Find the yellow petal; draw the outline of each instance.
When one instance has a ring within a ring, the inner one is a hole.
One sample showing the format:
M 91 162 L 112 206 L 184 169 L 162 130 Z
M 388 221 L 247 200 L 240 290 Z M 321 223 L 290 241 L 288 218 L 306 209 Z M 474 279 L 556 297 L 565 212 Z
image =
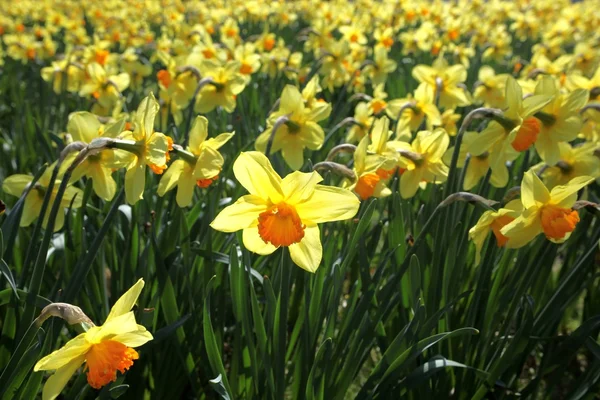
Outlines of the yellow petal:
M 112 200 L 116 192 L 117 187 L 115 182 L 111 175 L 112 171 L 108 168 L 106 168 L 99 163 L 93 163 L 88 171 L 88 176 L 92 179 L 94 192 L 102 199 L 108 201 Z M 82 200 L 82 196 L 77 196 L 78 199 Z
M 34 189 L 26 196 L 24 204 L 23 211 L 20 222 L 20 226 L 25 227 L 30 225 L 40 214 L 43 202 L 43 198 L 38 191 Z M 50 206 L 45 213 L 49 214 L 50 210 Z
M 268 255 L 273 253 L 277 248 L 270 243 L 265 243 L 258 233 L 258 226 L 246 228 L 243 231 L 243 240 L 244 246 L 250 251 L 262 255 Z
M 571 208 L 577 199 L 577 192 L 581 189 L 586 186 L 590 183 L 594 181 L 594 178 L 589 176 L 581 176 L 571 179 L 566 185 L 562 185 L 554 187 L 550 193 L 551 202 L 560 206 L 564 208 Z
M 202 143 L 206 140 L 208 133 L 208 120 L 202 116 L 198 116 L 195 120 L 189 134 L 189 145 L 191 150 L 195 153 L 200 152 L 200 147 Z
M 223 146 L 225 144 L 234 136 L 235 132 L 230 132 L 232 133 L 223 133 L 213 138 L 206 140 L 205 145 L 210 147 L 216 150 Z
M 312 196 L 302 203 L 295 204 L 295 208 L 303 222 L 318 223 L 345 220 L 354 217 L 359 210 L 360 202 L 356 196 L 348 190 L 336 187 L 317 185 Z
M 536 236 L 542 232 L 542 229 L 537 207 L 526 211 L 520 216 L 502 228 L 500 232 L 509 239 L 506 244 L 506 248 L 518 248 L 522 247 L 533 240 Z
M 138 201 L 143 197 L 143 193 L 145 186 L 145 181 L 146 173 L 145 164 L 140 162 L 139 161 L 131 168 L 127 170 L 125 177 L 125 189 L 126 199 L 129 204 L 134 204 Z
M 259 152 L 241 152 L 233 166 L 234 175 L 243 187 L 251 194 L 256 195 L 264 199 L 269 199 L 274 203 L 280 202 L 283 196 L 281 188 L 281 178 L 273 169 L 270 162 L 266 156 Z
M 193 174 L 196 179 L 209 179 L 219 175 L 225 161 L 219 151 L 211 147 L 206 146 L 202 146 L 201 150 L 197 159 Z
M 524 175 L 521 186 L 521 198 L 523 206 L 527 209 L 537 205 L 540 206 L 549 202 L 550 200 L 550 194 L 546 187 L 543 183 L 533 171 L 529 170 Z
M 288 166 L 293 170 L 298 170 L 303 167 L 304 162 L 303 151 L 303 146 L 299 145 L 297 140 L 291 140 L 282 145 L 281 154 Z
M 284 196 L 284 201 L 291 205 L 304 201 L 308 198 L 313 195 L 317 184 L 321 182 L 324 179 L 317 172 L 305 173 L 299 171 L 295 171 L 292 173 L 287 175 L 283 180 L 281 185 Z
M 110 339 L 122 343 L 129 347 L 138 347 L 154 339 L 151 333 L 147 331 L 145 327 L 138 325 L 138 329 L 137 331 L 120 334 L 114 336 Z
M 30 184 L 33 178 L 32 176 L 23 174 L 16 174 L 10 176 L 6 178 L 2 184 L 2 190 L 6 193 L 15 196 L 20 197 L 24 191 L 26 187 Z
M 129 311 L 117 316 L 115 316 L 109 319 L 101 326 L 96 330 L 90 329 L 86 334 L 87 340 L 91 343 L 97 343 L 111 338 L 115 335 L 137 331 L 137 325 L 133 311 Z
M 137 110 L 136 117 L 137 117 L 139 126 L 136 127 L 136 133 L 140 133 L 136 135 L 136 139 L 139 140 L 143 138 L 149 138 L 154 131 L 154 123 L 157 114 L 159 110 L 159 106 L 152 92 L 147 97 L 142 100 Z
M 64 366 L 56 370 L 56 372 L 50 376 L 43 387 L 42 400 L 53 400 L 58 397 L 72 376 L 83 363 L 85 360 L 85 356 L 81 356 L 74 359 Z
M 176 186 L 181 174 L 184 170 L 186 162 L 182 160 L 176 160 L 171 164 L 167 170 L 162 176 L 157 189 L 157 194 L 162 197 L 167 192 L 171 190 Z
M 149 138 L 146 143 L 146 154 L 145 158 L 147 163 L 154 164 L 158 166 L 166 165 L 166 154 L 168 151 L 168 141 L 165 135 L 158 132 L 154 132 Z
M 177 184 L 177 191 L 176 200 L 179 207 L 186 207 L 190 205 L 193 199 L 194 190 L 196 186 L 196 179 L 193 174 L 191 170 L 189 171 L 184 170 L 184 171 L 180 176 L 179 180 Z
M 320 232 L 318 226 L 306 227 L 304 231 L 304 236 L 299 243 L 292 244 L 289 248 L 291 258 L 294 263 L 306 271 L 314 273 L 320 265 L 322 258 L 322 246 L 320 238 Z
M 420 168 L 415 168 L 417 169 L 404 171 L 400 179 L 400 191 L 401 197 L 405 199 L 413 197 L 416 193 L 419 187 L 423 174 L 423 170 Z
M 113 306 L 107 318 L 105 323 L 110 321 L 112 319 L 119 316 L 131 311 L 137 300 L 144 286 L 144 281 L 141 277 L 133 286 L 118 299 Z
M 94 138 L 98 137 L 101 125 L 97 118 L 94 114 L 87 112 L 77 112 L 70 115 L 67 126 L 67 130 L 71 135 L 75 141 L 81 141 L 85 143 L 90 143 Z
M 61 348 L 44 357 L 37 362 L 34 367 L 34 371 L 55 370 L 64 366 L 86 353 L 90 346 L 85 337 L 85 333 L 83 333 L 69 341 Z
M 267 210 L 268 206 L 264 199 L 255 195 L 245 195 L 240 198 L 233 204 L 222 210 L 211 223 L 210 226 L 214 229 L 223 232 L 233 232 L 250 227 L 252 224 L 257 222 L 259 214 Z

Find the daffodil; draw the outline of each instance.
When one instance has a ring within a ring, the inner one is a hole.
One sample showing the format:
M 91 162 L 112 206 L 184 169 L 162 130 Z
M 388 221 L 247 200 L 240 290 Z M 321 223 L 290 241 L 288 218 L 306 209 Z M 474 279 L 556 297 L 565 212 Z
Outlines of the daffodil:
M 181 207 L 187 207 L 191 203 L 195 186 L 206 188 L 217 178 L 224 164 L 224 160 L 218 149 L 233 137 L 234 133 L 223 133 L 214 138 L 207 139 L 208 133 L 208 119 L 199 115 L 194 122 L 189 135 L 189 145 L 184 152 L 178 152 L 180 158 L 172 163 L 162 177 L 158 187 L 158 195 L 162 196 L 177 186 L 177 204 Z
M 282 93 L 278 111 L 272 114 L 268 122 L 269 126 L 256 140 L 255 145 L 257 150 L 265 153 L 275 122 L 281 117 L 286 118 L 286 122 L 277 129 L 273 138 L 271 152 L 281 151 L 284 159 L 289 166 L 294 170 L 300 169 L 304 162 L 304 149 L 316 150 L 320 149 L 324 141 L 324 132 L 318 122 L 328 117 L 332 106 L 314 108 L 308 111 L 304 104 L 304 100 L 298 88 L 292 85 L 286 85 Z
M 400 180 L 400 193 L 403 198 L 410 198 L 415 195 L 419 187 L 425 188 L 428 183 L 443 183 L 446 179 L 448 175 L 448 168 L 444 163 L 442 158 L 448 147 L 449 143 L 449 136 L 443 129 L 438 128 L 433 131 L 420 131 L 407 150 L 405 142 L 388 142 L 400 150 L 409 151 L 415 155 L 412 159 L 408 161 L 406 169 L 402 174 Z
M 496 241 L 497 247 L 506 247 L 509 239 L 500 232 L 502 228 L 513 221 L 518 218 L 522 211 L 522 203 L 518 200 L 513 200 L 497 211 L 485 211 L 474 226 L 469 231 L 469 239 L 473 241 L 476 249 L 476 256 L 475 265 L 479 265 L 481 258 L 481 251 L 490 231 L 494 234 Z
M 372 64 L 367 65 L 364 71 L 370 78 L 373 85 L 378 85 L 385 82 L 389 74 L 396 70 L 397 66 L 396 62 L 388 58 L 388 49 L 383 46 L 376 46 L 374 49 L 374 59 Z
M 40 214 L 44 199 L 50 183 L 53 169 L 55 164 L 51 164 L 44 172 L 25 198 L 22 215 L 20 221 L 20 226 L 23 227 L 29 226 Z M 70 208 L 74 209 L 81 208 L 83 196 L 83 190 L 68 185 L 60 202 L 61 208 L 58 213 L 54 225 L 54 231 L 58 231 L 63 227 L 65 214 L 64 211 Z M 20 197 L 31 184 L 33 177 L 29 175 L 21 174 L 17 174 L 7 177 L 2 184 L 2 190 L 6 193 L 15 196 Z M 50 213 L 58 193 L 58 189 L 61 183 L 60 176 L 61 172 L 54 184 L 48 207 L 45 214 L 42 226 L 45 228 L 49 222 Z
M 433 94 L 424 86 L 420 85 L 415 91 L 414 96 L 406 99 L 392 101 L 388 104 L 389 114 L 395 114 L 393 118 L 398 118 L 396 130 L 396 137 L 399 139 L 405 139 L 409 140 L 412 136 L 412 132 L 416 132 L 423 123 L 426 117 L 429 126 L 440 125 L 442 122 L 440 113 L 434 102 Z
M 204 60 L 202 68 L 203 77 L 209 77 L 213 79 L 210 82 L 202 87 L 196 98 L 195 111 L 199 113 L 207 113 L 213 110 L 218 106 L 222 107 L 226 112 L 232 113 L 236 106 L 236 96 L 243 91 L 246 81 L 239 71 L 242 65 L 237 61 L 230 61 L 223 65 L 213 60 Z
M 152 335 L 143 326 L 136 323 L 135 315 L 132 310 L 145 283 L 141 278 L 137 283 L 124 294 L 113 306 L 104 324 L 100 326 L 93 326 L 70 341 L 64 346 L 39 360 L 34 367 L 34 371 L 55 371 L 45 383 L 42 396 L 43 400 L 52 400 L 59 396 L 64 387 L 72 376 L 84 363 L 87 371 L 87 381 L 92 388 L 98 389 L 116 380 L 117 372 L 125 373 L 139 357 L 137 351 L 133 349 L 142 345 L 153 339 Z
M 535 148 L 542 159 L 548 164 L 552 165 L 559 161 L 560 156 L 559 143 L 564 142 L 570 142 L 576 138 L 582 127 L 583 123 L 579 111 L 587 102 L 589 95 L 589 91 L 582 89 L 578 89 L 568 94 L 562 94 L 559 89 L 557 83 L 553 77 L 545 76 L 538 82 L 534 94 L 551 97 L 552 101 L 534 115 L 541 121 L 540 128 L 540 132 L 535 143 Z
M 471 96 L 464 88 L 458 85 L 465 82 L 467 77 L 467 72 L 464 66 L 459 64 L 450 67 L 442 57 L 436 59 L 432 66 L 418 65 L 413 69 L 412 74 L 415 79 L 420 82 L 429 93 L 430 97 L 434 98 L 439 95 L 439 106 L 443 108 L 454 108 L 458 106 L 466 106 L 472 103 Z
M 53 61 L 51 66 L 42 68 L 41 73 L 42 79 L 47 82 L 51 82 L 53 90 L 56 94 L 60 94 L 65 90 L 72 93 L 78 92 L 85 77 L 85 71 L 82 65 L 75 63 L 71 63 L 66 60 L 59 61 Z
M 478 133 L 474 131 L 469 131 L 464 134 L 462 143 L 457 161 L 457 168 L 466 168 L 464 176 L 463 188 L 468 191 L 477 185 L 482 178 L 486 176 L 487 172 L 491 167 L 490 183 L 495 187 L 505 187 L 509 180 L 509 172 L 505 162 L 515 159 L 520 154 L 511 148 L 507 148 L 507 152 L 498 158 L 502 161 L 495 163 L 492 168 L 490 153 L 486 152 L 478 155 L 469 154 L 469 149 L 473 141 L 478 137 Z M 444 156 L 444 162 L 449 165 L 453 156 L 454 147 L 450 147 L 446 152 Z
M 499 232 L 508 238 L 507 248 L 519 248 L 530 242 L 538 235 L 543 233 L 551 242 L 562 243 L 571 235 L 580 219 L 577 211 L 572 208 L 577 199 L 577 192 L 593 181 L 593 177 L 583 176 L 577 177 L 571 180 L 565 185 L 555 186 L 550 192 L 534 172 L 530 170 L 525 173 L 521 186 L 521 200 L 523 207 L 523 213 L 513 221 L 505 226 Z
M 168 109 L 173 116 L 176 124 L 179 125 L 183 120 L 183 115 L 182 111 L 187 107 L 193 97 L 198 81 L 198 77 L 196 76 L 193 68 L 186 66 L 179 68 L 175 59 L 165 52 L 159 51 L 158 54 L 161 61 L 167 68 L 159 70 L 156 75 L 159 86 L 159 96 L 162 101 L 167 104 Z
M 250 194 L 243 196 L 220 212 L 211 224 L 214 229 L 224 232 L 232 232 L 243 230 L 243 245 L 250 251 L 264 255 L 271 254 L 280 247 L 288 247 L 293 262 L 300 267 L 314 273 L 319 266 L 322 258 L 322 247 L 318 223 L 350 219 L 357 213 L 360 202 L 350 191 L 335 187 L 319 185 L 323 178 L 316 172 L 309 173 L 293 172 L 282 179 L 273 169 L 269 161 L 261 152 L 242 152 L 233 165 L 234 176 Z
M 553 165 L 551 164 L 541 163 L 535 170 L 540 172 L 543 181 L 549 189 L 559 185 L 565 185 L 572 179 L 579 176 L 589 176 L 595 178 L 600 178 L 600 158 L 596 154 L 598 148 L 597 144 L 588 142 L 573 146 L 568 143 L 558 143 L 559 153 L 559 161 Z
M 488 125 L 470 144 L 468 150 L 471 154 L 477 156 L 488 153 L 490 158 L 490 165 L 493 169 L 498 165 L 508 159 L 509 147 L 519 152 L 526 150 L 536 141 L 541 129 L 541 121 L 533 115 L 540 110 L 551 101 L 551 97 L 544 95 L 533 95 L 524 99 L 520 85 L 510 76 L 506 83 L 506 107 L 503 118 L 499 121 L 493 120 Z
M 121 150 L 105 149 L 98 153 L 88 155 L 84 161 L 77 167 L 73 173 L 72 180 L 75 181 L 79 179 L 84 175 L 92 179 L 94 192 L 101 198 L 107 201 L 111 201 L 116 192 L 117 185 L 112 176 L 113 168 L 123 167 L 128 156 Z M 67 130 L 74 140 L 89 144 L 96 138 L 103 137 L 115 138 L 120 135 L 123 130 L 124 125 L 124 121 L 120 120 L 106 125 L 100 123 L 97 116 L 88 112 L 78 112 L 72 114 L 67 125 Z
M 143 99 L 139 106 L 135 115 L 134 127 L 134 131 L 125 131 L 118 138 L 130 141 L 116 148 L 131 151 L 131 159 L 126 167 L 127 169 L 125 180 L 125 192 L 128 203 L 134 204 L 142 198 L 145 186 L 146 170 L 147 165 L 156 173 L 160 174 L 166 169 L 167 157 L 170 145 L 170 139 L 162 133 L 154 131 L 154 123 L 159 106 L 152 93 Z
M 108 75 L 105 70 L 100 64 L 93 62 L 87 66 L 87 73 L 88 79 L 83 84 L 79 92 L 80 96 L 92 96 L 100 107 L 93 111 L 96 112 L 102 110 L 104 115 L 110 113 L 121 96 L 121 93 L 129 86 L 130 78 L 127 73 L 121 73 L 117 75 Z

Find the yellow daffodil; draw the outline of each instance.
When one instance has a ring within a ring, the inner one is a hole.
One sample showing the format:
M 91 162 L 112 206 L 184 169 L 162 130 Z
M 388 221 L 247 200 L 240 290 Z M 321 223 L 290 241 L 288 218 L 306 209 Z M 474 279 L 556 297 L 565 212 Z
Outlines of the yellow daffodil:
M 202 69 L 203 77 L 208 77 L 212 78 L 212 82 L 203 86 L 196 98 L 195 111 L 199 113 L 207 113 L 213 110 L 218 106 L 222 107 L 226 112 L 231 113 L 236 108 L 236 96 L 243 91 L 246 81 L 243 76 L 239 73 L 241 66 L 238 61 L 229 61 L 223 66 L 218 62 L 211 60 L 204 60 Z
M 177 185 L 177 204 L 181 207 L 188 207 L 192 201 L 195 186 L 206 188 L 217 179 L 225 161 L 218 149 L 233 137 L 234 133 L 223 133 L 214 138 L 207 139 L 208 133 L 208 120 L 200 115 L 195 121 L 189 134 L 189 145 L 184 152 L 178 152 L 181 158 L 173 162 L 161 178 L 158 188 L 158 195 L 162 196 Z
M 356 180 L 348 188 L 354 191 L 362 200 L 366 200 L 371 197 L 385 197 L 391 194 L 391 190 L 387 186 L 387 182 L 395 173 L 400 161 L 396 147 L 392 146 L 388 140 L 391 134 L 389 130 L 389 121 L 386 116 L 377 120 L 373 126 L 372 137 L 372 142 L 367 135 L 360 142 L 354 154 L 354 172 L 356 176 Z
M 460 147 L 457 163 L 457 168 L 463 168 L 467 165 L 464 176 L 463 188 L 468 191 L 477 185 L 482 178 L 486 176 L 487 172 L 491 167 L 490 183 L 495 187 L 505 187 L 509 180 L 509 172 L 505 162 L 515 159 L 519 153 L 509 147 L 506 152 L 502 157 L 498 157 L 501 161 L 492 165 L 490 161 L 491 158 L 489 152 L 487 152 L 477 155 L 470 154 L 468 150 L 474 140 L 478 137 L 478 132 L 470 131 L 464 134 L 461 149 Z M 453 156 L 454 147 L 450 147 L 444 156 L 444 162 L 449 165 Z M 466 162 L 468 156 L 469 159 L 468 164 Z
M 135 127 L 133 131 L 125 131 L 119 138 L 132 142 L 118 148 L 131 151 L 131 159 L 127 166 L 127 170 L 125 178 L 125 191 L 127 203 L 134 204 L 143 197 L 143 192 L 145 187 L 146 171 L 147 164 L 155 173 L 162 174 L 167 167 L 166 165 L 169 148 L 172 144 L 169 138 L 162 133 L 154 131 L 154 123 L 159 106 L 152 93 L 148 97 L 144 98 L 140 104 L 135 115 Z
M 46 192 L 50 182 L 54 165 L 53 163 L 44 172 L 25 199 L 22 216 L 20 222 L 21 227 L 29 226 L 40 214 Z M 33 177 L 29 175 L 19 174 L 8 176 L 2 183 L 2 190 L 6 193 L 15 196 L 20 197 L 23 193 L 31 184 Z M 71 208 L 75 209 L 80 208 L 82 204 L 83 192 L 79 189 L 68 185 L 61 200 L 60 204 L 63 209 L 67 209 Z M 47 226 L 51 210 L 55 200 L 61 182 L 59 173 L 58 179 L 55 181 L 47 210 L 44 216 L 43 227 Z M 54 231 L 58 231 L 63 227 L 65 214 L 64 210 L 60 210 L 57 215 L 54 225 Z
M 86 176 L 92 179 L 94 192 L 101 198 L 107 201 L 111 201 L 116 192 L 117 185 L 112 176 L 113 168 L 123 167 L 128 156 L 120 150 L 112 150 L 106 149 L 97 154 L 91 154 L 75 169 L 72 180 L 77 181 L 80 177 Z M 115 138 L 123 131 L 124 121 L 122 120 L 109 124 L 105 126 L 99 122 L 97 116 L 87 112 L 78 112 L 71 115 L 67 126 L 67 130 L 74 140 L 88 144 L 94 139 L 100 137 L 108 137 Z
M 268 122 L 269 126 L 256 140 L 255 146 L 258 151 L 265 152 L 274 125 L 278 118 L 286 117 L 287 121 L 277 129 L 274 136 L 271 151 L 274 153 L 281 150 L 284 161 L 294 170 L 300 169 L 304 162 L 304 149 L 317 150 L 324 144 L 324 132 L 318 122 L 328 117 L 332 106 L 314 108 L 308 111 L 304 105 L 304 100 L 298 88 L 292 85 L 286 85 L 282 93 L 278 111 L 272 114 Z
M 523 207 L 523 213 L 513 221 L 505 226 L 499 232 L 508 238 L 507 248 L 519 248 L 530 242 L 538 235 L 542 233 L 550 240 L 556 243 L 561 243 L 568 239 L 579 220 L 578 212 L 572 208 L 577 199 L 577 192 L 594 180 L 592 177 L 584 176 L 577 177 L 571 180 L 565 185 L 555 186 L 550 192 L 534 172 L 530 170 L 525 173 L 521 186 L 521 200 Z
M 51 82 L 53 90 L 56 94 L 60 94 L 65 90 L 72 93 L 78 92 L 85 77 L 85 71 L 82 65 L 70 63 L 66 60 L 52 62 L 51 66 L 42 68 L 41 73 L 42 79 L 47 82 Z
M 470 94 L 462 87 L 458 86 L 466 81 L 467 76 L 467 72 L 464 66 L 459 64 L 458 65 L 448 66 L 447 62 L 442 58 L 437 58 L 432 66 L 418 65 L 413 69 L 412 74 L 415 79 L 420 82 L 429 93 L 430 97 L 435 98 L 436 92 L 439 97 L 439 106 L 443 108 L 454 108 L 458 106 L 466 106 L 472 103 Z
M 374 57 L 373 64 L 368 64 L 363 72 L 369 76 L 373 85 L 378 85 L 385 82 L 389 74 L 396 70 L 397 66 L 396 62 L 388 58 L 388 49 L 383 46 L 378 46 L 374 48 Z
M 565 185 L 572 179 L 579 176 L 589 176 L 595 178 L 600 178 L 600 157 L 596 154 L 599 148 L 597 144 L 587 142 L 576 146 L 572 146 L 568 143 L 558 143 L 559 153 L 559 161 L 553 165 L 543 163 L 535 170 L 540 170 L 542 179 L 548 188 L 551 189 L 559 185 Z
M 506 83 L 506 108 L 503 119 L 499 121 L 493 120 L 488 125 L 470 144 L 468 150 L 473 155 L 478 156 L 488 152 L 490 159 L 490 165 L 493 169 L 498 165 L 508 159 L 509 147 L 519 152 L 526 150 L 536 141 L 540 132 L 542 123 L 533 115 L 551 101 L 551 97 L 543 95 L 533 95 L 524 99 L 520 85 L 510 76 Z
M 539 134 L 535 143 L 535 148 L 540 156 L 547 164 L 552 165 L 559 161 L 560 156 L 559 143 L 564 142 L 570 142 L 576 138 L 582 127 L 583 123 L 579 111 L 587 102 L 589 95 L 588 91 L 583 89 L 578 89 L 568 94 L 562 94 L 559 89 L 557 83 L 553 77 L 545 76 L 538 83 L 535 90 L 536 95 L 547 96 L 553 98 L 550 102 L 536 114 L 537 118 L 541 121 Z
M 45 383 L 42 396 L 43 400 L 52 400 L 59 396 L 68 381 L 81 365 L 85 364 L 87 372 L 87 381 L 92 388 L 98 389 L 116 380 L 117 372 L 125 373 L 139 357 L 137 351 L 133 349 L 142 345 L 153 339 L 152 335 L 143 326 L 136 323 L 135 314 L 130 310 L 134 307 L 145 282 L 141 279 L 124 294 L 113 306 L 104 324 L 100 326 L 93 326 L 70 341 L 64 346 L 38 361 L 34 367 L 34 371 L 55 371 Z
M 161 61 L 167 68 L 159 70 L 156 75 L 159 86 L 159 96 L 162 101 L 167 104 L 169 110 L 173 116 L 176 124 L 179 125 L 183 120 L 183 115 L 182 111 L 186 108 L 193 97 L 199 78 L 195 75 L 194 70 L 188 66 L 178 72 L 178 67 L 175 59 L 165 52 L 159 51 L 158 54 Z
M 476 249 L 476 256 L 475 265 L 479 265 L 481 258 L 481 251 L 490 231 L 494 234 L 496 241 L 497 247 L 506 247 L 509 239 L 500 232 L 502 228 L 516 219 L 522 211 L 522 203 L 518 200 L 513 200 L 497 211 L 485 211 L 474 226 L 469 231 L 469 239 L 473 241 Z
M 92 96 L 103 111 L 105 109 L 104 116 L 111 111 L 121 96 L 121 93 L 129 86 L 130 78 L 127 73 L 121 73 L 117 75 L 108 76 L 104 68 L 99 64 L 94 62 L 87 66 L 87 73 L 88 79 L 83 84 L 79 92 L 80 96 Z
M 414 99 L 410 97 L 406 99 L 396 100 L 391 101 L 388 105 L 389 113 L 395 114 L 393 118 L 398 118 L 396 133 L 396 138 L 410 140 L 412 137 L 412 133 L 417 131 L 427 117 L 428 126 L 440 126 L 442 122 L 440 113 L 434 102 L 433 94 L 428 90 L 426 86 L 421 85 L 415 90 Z M 404 106 L 403 112 L 400 112 Z
M 414 153 L 416 157 L 408 162 L 407 168 L 402 174 L 400 180 L 400 191 L 402 198 L 410 198 L 415 195 L 419 187 L 425 188 L 428 183 L 443 183 L 446 179 L 448 175 L 448 168 L 443 162 L 442 158 L 448 147 L 449 143 L 449 137 L 443 129 L 439 128 L 432 131 L 422 131 L 418 132 L 408 151 Z M 406 150 L 405 142 L 390 142 L 390 145 L 398 147 L 398 150 Z
M 269 161 L 261 152 L 242 152 L 233 165 L 233 170 L 237 180 L 250 194 L 243 196 L 234 203 L 220 212 L 211 224 L 214 229 L 224 232 L 232 232 L 243 230 L 243 245 L 250 251 L 264 255 L 273 253 L 279 247 L 288 247 L 293 262 L 307 271 L 315 272 L 321 262 L 322 248 L 318 223 L 350 219 L 357 213 L 360 202 L 350 191 L 341 188 L 319 185 L 323 178 L 316 172 L 309 173 L 293 172 L 282 179 L 273 169 Z

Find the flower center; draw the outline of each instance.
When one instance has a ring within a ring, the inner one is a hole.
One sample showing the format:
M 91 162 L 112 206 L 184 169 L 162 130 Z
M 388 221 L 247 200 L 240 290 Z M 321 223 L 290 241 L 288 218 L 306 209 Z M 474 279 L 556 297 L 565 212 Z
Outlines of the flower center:
M 133 365 L 133 360 L 137 360 L 139 356 L 135 350 L 119 342 L 111 340 L 105 340 L 101 342 L 93 345 L 86 355 L 87 369 L 87 377 L 89 385 L 95 389 L 99 389 L 105 385 L 116 380 L 116 371 L 123 373 Z
M 105 50 L 96 50 L 95 55 L 95 60 L 98 64 L 103 65 L 105 65 L 107 57 L 108 57 L 109 53 L 109 51 Z
M 535 142 L 540 131 L 541 125 L 541 121 L 534 117 L 527 117 L 523 122 L 513 142 L 511 143 L 514 149 L 518 151 L 525 151 Z
M 251 65 L 243 62 L 239 72 L 246 75 L 250 75 L 252 72 L 252 67 Z
M 270 51 L 274 48 L 276 41 L 275 43 L 275 39 L 271 38 L 266 38 L 263 43 L 264 47 L 266 51 Z
M 196 181 L 197 186 L 201 188 L 205 188 L 209 187 L 212 183 L 218 179 L 218 175 L 214 176 L 216 177 L 205 179 L 200 179 Z
M 391 48 L 394 42 L 392 38 L 388 37 L 386 37 L 386 38 L 382 40 L 382 43 L 385 47 L 390 48 Z
M 354 191 L 359 195 L 362 200 L 366 200 L 373 196 L 376 186 L 382 178 L 379 174 L 375 173 L 370 173 L 361 176 L 355 186 Z
M 374 114 L 378 114 L 386 108 L 387 104 L 385 101 L 378 99 L 376 99 L 371 102 L 371 107 L 373 111 Z
M 543 231 L 548 238 L 555 239 L 563 239 L 566 235 L 574 230 L 576 225 L 580 219 L 577 211 L 560 207 L 555 205 L 545 205 L 541 211 L 541 223 Z
M 301 241 L 304 236 L 304 230 L 306 226 L 303 224 L 297 212 L 294 207 L 289 205 L 284 202 L 280 202 L 259 215 L 258 222 L 258 228 L 259 234 L 265 243 L 270 243 L 276 247 L 283 246 L 288 246 Z
M 507 241 L 508 241 L 508 237 L 504 236 L 500 231 L 504 226 L 508 224 L 514 220 L 514 218 L 506 215 L 504 215 L 495 219 L 490 226 L 494 235 L 495 235 L 498 247 L 504 247 Z
M 163 70 L 158 71 L 157 76 L 158 81 L 159 79 L 160 84 L 166 88 L 170 86 L 172 80 L 169 72 L 168 71 L 163 69 Z

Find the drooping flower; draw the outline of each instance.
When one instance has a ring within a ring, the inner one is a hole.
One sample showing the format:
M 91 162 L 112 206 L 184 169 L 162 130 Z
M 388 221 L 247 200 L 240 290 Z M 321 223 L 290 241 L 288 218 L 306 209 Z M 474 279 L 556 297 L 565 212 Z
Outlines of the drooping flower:
M 140 346 L 153 339 L 152 335 L 143 326 L 136 323 L 135 315 L 131 310 L 135 304 L 144 285 L 144 281 L 141 279 L 126 292 L 113 306 L 104 324 L 100 326 L 94 326 L 70 341 L 64 346 L 39 360 L 34 367 L 34 371 L 55 371 L 45 383 L 42 396 L 44 400 L 52 400 L 59 396 L 68 381 L 81 365 L 85 364 L 87 372 L 87 381 L 91 387 L 98 389 L 116 380 L 117 372 L 125 373 L 139 357 L 137 351 L 133 349 Z
M 241 197 L 233 204 L 222 210 L 211 224 L 214 229 L 224 232 L 232 232 L 243 230 L 243 245 L 250 251 L 264 255 L 271 254 L 280 247 L 288 247 L 293 261 L 302 268 L 310 272 L 315 272 L 321 262 L 322 248 L 318 223 L 350 219 L 357 213 L 360 202 L 350 191 L 335 187 L 319 185 L 323 178 L 316 172 L 306 173 L 296 171 L 282 179 L 273 169 L 267 157 L 258 152 L 242 152 L 233 165 L 233 169 L 236 179 L 251 193 Z

